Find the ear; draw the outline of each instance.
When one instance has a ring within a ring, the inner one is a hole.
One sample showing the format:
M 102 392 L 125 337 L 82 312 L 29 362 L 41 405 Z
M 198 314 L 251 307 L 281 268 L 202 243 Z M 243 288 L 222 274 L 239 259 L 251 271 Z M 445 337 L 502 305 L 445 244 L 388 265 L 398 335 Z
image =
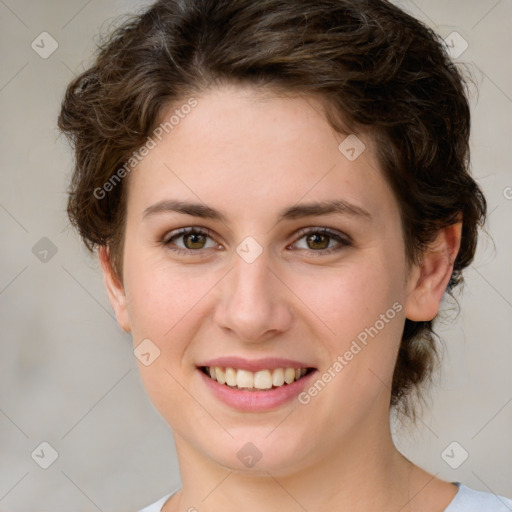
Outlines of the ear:
M 461 221 L 440 230 L 435 240 L 426 250 L 420 264 L 415 265 L 411 271 L 408 281 L 408 294 L 405 303 L 405 317 L 413 321 L 429 321 L 435 318 L 439 310 L 440 303 L 451 277 L 454 263 L 460 247 L 462 227 Z
M 119 326 L 126 332 L 130 332 L 131 329 L 126 304 L 126 297 L 123 285 L 117 275 L 112 266 L 108 248 L 105 246 L 100 246 L 98 250 L 99 258 L 110 303 L 115 313 Z

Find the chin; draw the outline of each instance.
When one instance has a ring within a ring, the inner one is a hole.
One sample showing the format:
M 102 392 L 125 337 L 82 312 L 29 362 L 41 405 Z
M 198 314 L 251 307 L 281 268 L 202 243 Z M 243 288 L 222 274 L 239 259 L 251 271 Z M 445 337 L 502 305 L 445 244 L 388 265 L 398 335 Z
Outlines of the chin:
M 208 450 L 205 454 L 217 464 L 231 471 L 255 476 L 284 475 L 297 471 L 297 468 L 307 455 L 305 447 L 310 446 L 302 440 L 286 438 L 275 433 L 269 434 L 273 429 L 266 428 L 257 434 L 251 429 L 246 429 L 246 434 L 242 436 L 242 432 L 237 432 L 237 435 L 223 446 L 219 443 L 215 452 L 211 452 L 211 445 L 204 447 Z

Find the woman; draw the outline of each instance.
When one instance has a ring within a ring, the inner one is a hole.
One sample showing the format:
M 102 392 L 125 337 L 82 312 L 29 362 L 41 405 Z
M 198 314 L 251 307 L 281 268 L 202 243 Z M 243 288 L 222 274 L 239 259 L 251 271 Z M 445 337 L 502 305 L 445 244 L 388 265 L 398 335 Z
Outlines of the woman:
M 458 285 L 475 252 L 478 228 L 485 219 L 486 202 L 468 171 L 469 108 L 463 80 L 434 33 L 387 1 L 208 0 L 162 0 L 116 30 L 101 48 L 94 65 L 68 86 L 58 124 L 75 145 L 76 163 L 67 211 L 89 248 L 98 250 L 109 298 L 121 327 L 132 335 L 142 379 L 152 401 L 174 432 L 183 488 L 143 511 L 301 510 L 497 512 L 512 509 L 512 501 L 437 478 L 406 459 L 394 446 L 389 427 L 390 407 L 414 416 L 413 398 L 436 364 L 432 326 L 443 295 Z

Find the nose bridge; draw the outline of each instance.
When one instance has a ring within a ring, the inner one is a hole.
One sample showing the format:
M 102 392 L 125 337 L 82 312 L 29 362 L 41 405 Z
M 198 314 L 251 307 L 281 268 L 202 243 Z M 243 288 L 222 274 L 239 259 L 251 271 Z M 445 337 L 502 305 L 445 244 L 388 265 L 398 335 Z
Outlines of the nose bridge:
M 253 261 L 248 261 L 241 257 L 236 258 L 231 278 L 233 281 L 233 291 L 240 305 L 249 302 L 264 300 L 266 305 L 271 297 L 270 289 L 273 289 L 272 276 L 269 259 L 266 254 L 262 254 Z
M 291 319 L 290 311 L 282 285 L 271 270 L 271 262 L 266 251 L 262 251 L 255 257 L 253 252 L 250 258 L 246 257 L 252 250 L 249 245 L 249 251 L 240 253 L 235 256 L 232 270 L 223 284 L 222 299 L 216 311 L 217 322 L 220 326 L 235 331 L 240 339 L 248 341 L 257 341 L 268 331 L 276 332 L 286 329 Z M 244 245 L 240 244 L 243 250 Z

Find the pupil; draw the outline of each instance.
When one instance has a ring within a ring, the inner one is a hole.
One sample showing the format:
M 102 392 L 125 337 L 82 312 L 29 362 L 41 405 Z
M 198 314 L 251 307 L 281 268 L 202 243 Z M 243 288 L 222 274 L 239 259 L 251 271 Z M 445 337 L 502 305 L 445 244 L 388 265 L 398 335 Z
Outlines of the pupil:
M 324 249 L 327 248 L 328 244 L 328 239 L 329 238 L 324 235 L 318 234 L 311 234 L 308 238 L 308 242 L 313 242 L 311 243 L 316 244 L 320 243 L 321 246 L 322 244 L 321 240 L 319 243 L 318 239 L 323 239 L 324 244 L 320 247 L 317 246 L 316 248 Z M 327 244 L 324 243 L 327 241 Z
M 185 241 L 185 245 L 189 248 L 193 249 L 202 248 L 201 242 L 205 243 L 204 242 L 204 240 L 197 241 L 198 238 L 204 238 L 204 235 L 203 235 L 199 233 L 189 233 L 184 236 Z M 195 246 L 191 247 L 189 243 L 186 243 L 192 239 L 194 239 L 191 243 Z M 196 244 L 199 243 L 199 248 L 194 245 Z

